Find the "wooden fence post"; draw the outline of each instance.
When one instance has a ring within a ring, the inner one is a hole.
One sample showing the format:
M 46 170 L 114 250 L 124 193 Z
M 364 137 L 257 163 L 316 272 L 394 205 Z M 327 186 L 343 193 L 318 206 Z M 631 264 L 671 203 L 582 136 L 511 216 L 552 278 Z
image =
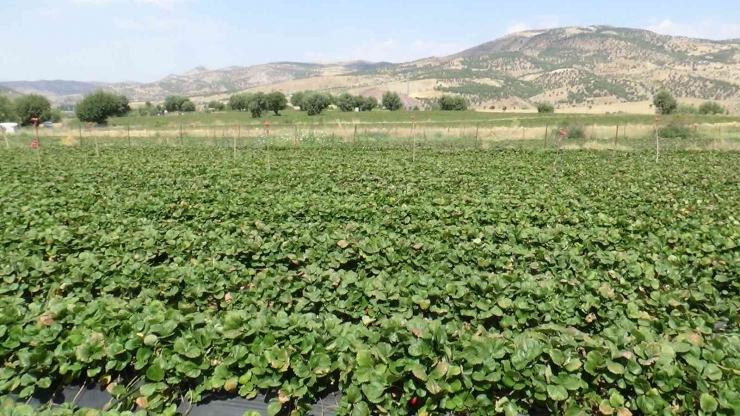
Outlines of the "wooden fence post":
M 619 124 L 617 124 L 616 129 L 614 143 L 615 148 L 617 146 L 618 138 L 619 128 Z

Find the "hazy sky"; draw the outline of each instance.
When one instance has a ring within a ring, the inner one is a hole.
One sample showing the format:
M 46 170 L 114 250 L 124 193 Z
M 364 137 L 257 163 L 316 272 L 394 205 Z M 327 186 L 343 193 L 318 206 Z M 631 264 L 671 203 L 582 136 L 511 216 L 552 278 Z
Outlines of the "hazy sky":
M 661 33 L 719 39 L 740 38 L 740 7 L 736 0 L 693 1 L 633 0 L 575 0 L 563 1 L 541 0 L 505 1 L 479 0 L 466 1 L 432 0 L 281 0 L 273 1 L 191 0 L 0 0 L 0 80 L 65 79 L 87 81 L 152 81 L 202 65 L 213 69 L 236 65 L 250 65 L 275 61 L 300 61 L 321 62 L 358 59 L 399 62 L 436 55 L 450 54 L 519 30 L 571 25 L 605 24 L 650 29 Z

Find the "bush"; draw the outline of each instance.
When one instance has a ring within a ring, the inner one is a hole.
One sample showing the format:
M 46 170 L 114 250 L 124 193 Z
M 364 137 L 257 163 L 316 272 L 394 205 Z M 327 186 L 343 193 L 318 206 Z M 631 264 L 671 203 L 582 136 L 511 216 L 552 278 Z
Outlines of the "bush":
M 196 107 L 194 103 L 188 99 L 188 100 L 181 104 L 181 111 L 184 112 L 194 112 L 196 111 Z
M 677 102 L 675 98 L 671 93 L 666 90 L 662 90 L 654 96 L 653 103 L 658 113 L 664 115 L 668 115 L 674 113 L 678 106 Z
M 207 108 L 214 111 L 222 111 L 224 110 L 226 106 L 224 103 L 217 101 L 214 100 L 209 102 L 206 107 Z
M 63 114 L 61 110 L 59 109 L 53 109 L 51 110 L 50 121 L 53 123 L 58 123 L 62 122 L 63 118 Z
M 124 96 L 98 90 L 87 96 L 75 106 L 76 117 L 81 121 L 103 124 L 111 117 L 122 117 L 129 113 L 130 109 L 128 99 Z
M 437 100 L 441 111 L 463 111 L 467 110 L 468 105 L 467 101 L 464 97 L 444 95 Z
M 388 91 L 383 94 L 382 99 L 382 104 L 384 108 L 391 111 L 395 111 L 400 110 L 403 106 L 402 101 L 398 93 Z
M 537 104 L 536 108 L 537 108 L 538 113 L 543 114 L 550 114 L 555 113 L 555 109 L 554 105 L 548 102 L 542 102 Z
M 687 115 L 693 115 L 698 114 L 698 110 L 695 105 L 685 104 L 679 104 L 676 110 L 675 111 L 676 114 Z
M 694 136 L 692 129 L 687 125 L 680 122 L 672 122 L 667 125 L 659 128 L 658 134 L 661 138 L 676 139 L 686 139 L 690 138 Z
M 35 94 L 31 94 L 19 97 L 15 101 L 13 106 L 15 110 L 16 116 L 20 119 L 21 125 L 26 126 L 34 123 L 30 120 L 33 118 L 37 118 L 39 122 L 49 121 L 51 117 L 51 104 L 47 98 L 43 96 Z
M 359 107 L 356 102 L 361 101 L 362 97 L 355 97 L 350 94 L 346 92 L 339 95 L 336 99 L 336 104 L 339 109 L 343 112 L 349 112 L 354 111 L 355 106 Z
M 291 99 L 291 103 L 292 105 L 300 110 L 305 110 L 303 107 L 303 100 L 306 94 L 307 93 L 301 92 L 297 92 L 292 94 Z
M 585 126 L 577 122 L 571 120 L 567 120 L 566 122 L 560 125 L 557 129 L 552 132 L 555 137 L 561 136 L 561 132 L 565 132 L 565 138 L 570 139 L 582 139 L 586 138 L 586 131 Z
M 327 108 L 331 105 L 331 98 L 328 94 L 322 93 L 309 93 L 304 96 L 301 103 L 303 108 L 307 111 L 309 116 L 316 115 L 320 115 L 323 110 Z
M 164 106 L 168 112 L 179 112 L 183 111 L 182 108 L 183 104 L 190 100 L 186 97 L 182 96 L 171 96 L 166 98 Z
M 377 108 L 378 104 L 378 100 L 374 97 L 362 97 L 360 96 L 357 104 L 361 112 L 362 111 L 371 111 L 376 108 Z
M 725 109 L 721 105 L 716 102 L 712 101 L 708 101 L 701 104 L 698 110 L 699 114 L 706 115 L 720 115 L 725 113 Z

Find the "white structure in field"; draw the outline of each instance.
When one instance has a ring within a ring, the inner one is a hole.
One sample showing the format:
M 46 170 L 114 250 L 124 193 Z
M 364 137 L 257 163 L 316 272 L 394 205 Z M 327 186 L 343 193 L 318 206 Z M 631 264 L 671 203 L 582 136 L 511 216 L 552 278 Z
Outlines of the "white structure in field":
M 9 123 L 0 123 L 0 132 L 3 132 L 9 134 L 14 134 L 17 132 L 18 128 L 18 124 L 16 123 L 11 123 L 7 122 Z

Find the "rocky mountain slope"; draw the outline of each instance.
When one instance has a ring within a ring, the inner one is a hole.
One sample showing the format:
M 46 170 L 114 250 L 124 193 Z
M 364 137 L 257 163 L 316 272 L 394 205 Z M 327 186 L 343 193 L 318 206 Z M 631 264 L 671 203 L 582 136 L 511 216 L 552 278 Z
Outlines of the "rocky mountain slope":
M 667 88 L 680 97 L 731 101 L 740 99 L 740 40 L 717 41 L 660 35 L 645 30 L 599 26 L 562 28 L 515 33 L 446 57 L 435 57 L 402 64 L 374 63 L 361 61 L 332 64 L 317 64 L 282 62 L 246 67 L 234 67 L 215 70 L 200 67 L 181 75 L 173 75 L 154 83 L 124 83 L 120 84 L 76 83 L 52 81 L 40 83 L 1 83 L 22 93 L 35 92 L 52 94 L 59 100 L 74 99 L 92 90 L 102 87 L 127 95 L 134 101 L 161 100 L 172 94 L 187 95 L 201 101 L 226 98 L 236 91 L 278 90 L 289 94 L 301 90 L 345 91 L 378 96 L 389 90 L 400 92 L 408 104 L 425 105 L 443 94 L 460 94 L 468 98 L 475 107 L 483 108 L 507 106 L 525 108 L 539 101 L 553 102 L 560 107 L 609 105 L 647 100 L 660 88 Z

